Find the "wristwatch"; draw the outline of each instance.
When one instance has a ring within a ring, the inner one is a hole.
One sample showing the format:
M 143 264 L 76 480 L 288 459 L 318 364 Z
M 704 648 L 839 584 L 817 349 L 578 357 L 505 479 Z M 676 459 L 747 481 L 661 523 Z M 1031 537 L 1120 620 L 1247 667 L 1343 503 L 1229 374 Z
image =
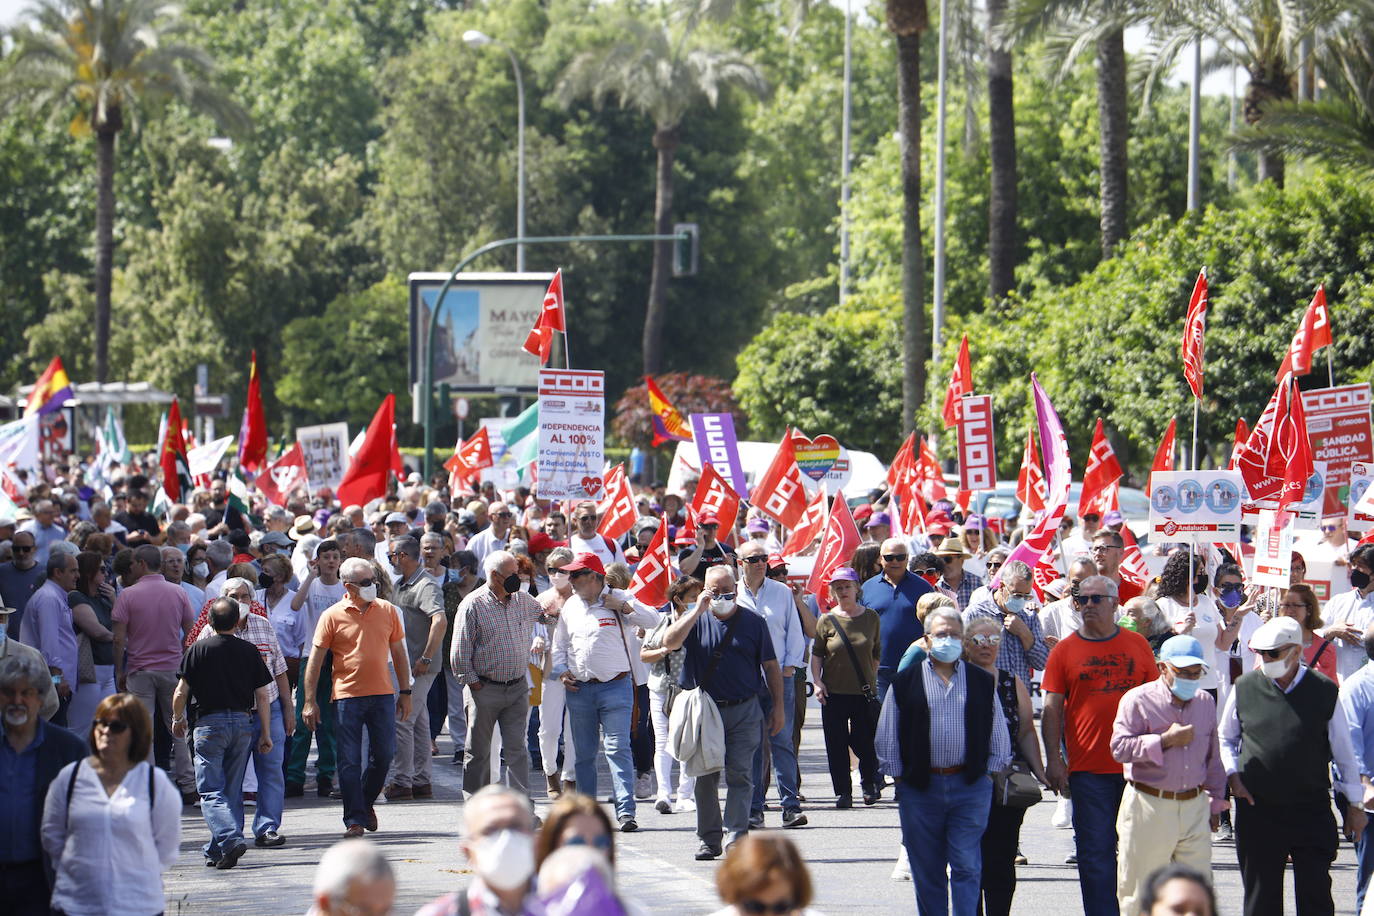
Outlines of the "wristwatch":
M 432 664 L 432 658 L 428 657 L 422 657 L 417 660 L 421 663 L 428 665 Z
M 406 689 L 402 689 L 398 692 L 402 695 L 412 695 L 412 690 L 408 688 Z

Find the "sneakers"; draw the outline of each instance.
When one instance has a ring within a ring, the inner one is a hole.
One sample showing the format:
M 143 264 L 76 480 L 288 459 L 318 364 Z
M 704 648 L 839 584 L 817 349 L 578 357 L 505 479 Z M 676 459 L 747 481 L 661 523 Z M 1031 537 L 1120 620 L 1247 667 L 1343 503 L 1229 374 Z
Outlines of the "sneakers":
M 1071 853 L 1065 857 L 1064 861 L 1066 865 L 1077 865 L 1078 861 L 1076 854 Z
M 1060 797 L 1051 818 L 1051 826 L 1062 829 L 1072 829 L 1072 815 L 1071 800 Z
M 215 864 L 215 868 L 221 870 L 225 870 L 234 868 L 240 858 L 244 855 L 248 848 L 247 843 L 240 843 L 225 853 Z
M 270 829 L 255 837 L 255 846 L 262 848 L 274 848 L 284 846 L 286 841 L 283 837 L 274 830 Z
M 697 807 L 693 798 L 687 797 L 680 797 L 675 803 L 673 808 L 674 813 L 691 813 L 696 811 Z
M 1022 852 L 1018 846 L 1018 848 L 1014 860 L 1014 865 L 1027 865 L 1028 863 L 1027 857 Z
M 750 815 L 748 824 L 750 829 L 756 830 L 764 828 L 765 820 L 763 812 L 757 812 Z
M 707 861 L 717 859 L 722 853 L 721 847 L 713 846 L 703 841 L 699 845 L 694 858 L 698 861 Z
M 807 825 L 808 820 L 804 812 L 799 809 L 790 809 L 783 812 L 782 821 L 782 825 L 784 829 L 800 828 Z
M 336 797 L 333 795 L 334 787 L 331 777 L 321 775 L 317 777 L 317 796 L 321 798 L 327 798 Z
M 416 784 L 411 789 L 413 798 L 418 799 L 425 799 L 433 797 L 433 789 L 432 784 Z
M 633 816 L 627 814 L 625 815 L 620 815 L 618 819 L 619 830 L 622 832 L 633 832 L 638 829 L 638 825 Z
M 1228 843 L 1234 841 L 1234 832 L 1231 824 L 1223 820 L 1219 825 L 1218 830 L 1212 835 L 1212 843 Z
M 413 789 L 409 786 L 399 786 L 395 784 L 390 784 L 385 790 L 383 794 L 385 798 L 388 802 L 404 800 L 410 800 L 414 798 Z
M 245 807 L 256 807 L 257 801 L 257 796 L 256 792 L 248 792 L 244 794 L 244 803 Z
M 891 875 L 891 880 L 898 881 L 911 881 L 912 879 L 909 860 L 903 850 L 898 857 Z
M 376 832 L 378 829 L 378 820 L 374 807 L 369 806 L 366 815 L 365 827 L 368 832 Z
M 853 798 L 849 795 L 842 795 L 836 797 L 835 807 L 842 810 L 852 808 L 853 804 Z
M 638 775 L 635 781 L 634 790 L 636 799 L 647 799 L 653 797 L 655 792 L 654 779 L 652 774 L 647 772 Z
M 654 807 L 657 812 L 661 814 L 672 814 L 673 806 L 667 798 L 659 798 L 656 802 Z

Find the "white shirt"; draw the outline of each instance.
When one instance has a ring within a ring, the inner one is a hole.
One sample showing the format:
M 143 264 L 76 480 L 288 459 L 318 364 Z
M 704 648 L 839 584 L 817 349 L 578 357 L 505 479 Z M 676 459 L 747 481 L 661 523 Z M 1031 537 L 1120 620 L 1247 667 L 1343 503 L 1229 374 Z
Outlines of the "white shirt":
M 1081 613 L 1076 607 L 1071 598 L 1065 598 L 1045 605 L 1040 612 L 1040 620 L 1044 636 L 1062 640 L 1071 633 L 1076 632 L 1082 625 Z
M 484 569 L 482 565 L 487 555 L 497 550 L 506 550 L 509 542 L 509 528 L 507 532 L 507 536 L 499 538 L 495 536 L 493 527 L 489 526 L 469 539 L 466 549 L 475 554 L 479 570 Z
M 183 581 L 179 583 L 188 596 L 192 607 L 197 613 L 203 608 L 206 598 L 206 592 L 200 588 L 189 582 Z
M 1074 533 L 1061 541 L 1060 550 L 1063 560 L 1070 563 L 1082 556 L 1090 556 L 1091 542 L 1080 533 L 1081 529 L 1075 529 Z
M 765 578 L 757 592 L 752 592 L 742 578 L 737 585 L 737 604 L 754 612 L 764 618 L 769 630 L 778 663 L 783 668 L 797 668 L 805 663 L 806 642 L 791 590 L 779 582 Z
M 605 567 L 614 562 L 626 562 L 623 550 L 618 543 L 611 541 L 611 547 L 607 546 L 606 539 L 598 533 L 592 539 L 585 539 L 574 533 L 570 538 L 570 548 L 575 555 L 582 553 L 592 553 L 598 556 Z
M 1326 604 L 1324 610 L 1324 621 L 1327 625 L 1343 623 L 1352 624 L 1363 631 L 1374 625 L 1374 591 L 1364 597 L 1357 591 L 1352 590 L 1331 598 Z M 1367 662 L 1367 656 L 1361 644 L 1351 645 L 1339 639 L 1332 639 L 1331 649 L 1336 653 L 1338 678 L 1343 682 L 1361 668 Z
M 1205 595 L 1198 595 L 1192 608 L 1186 602 L 1164 597 L 1157 598 L 1157 603 L 1166 619 L 1171 626 L 1181 623 L 1190 611 L 1195 615 L 1195 625 L 1189 634 L 1200 643 L 1203 650 L 1206 667 L 1200 686 L 1205 689 L 1215 689 L 1219 688 L 1218 663 L 1219 653 L 1216 647 L 1216 641 L 1224 623 L 1220 612 L 1212 598 Z
M 311 582 L 307 592 L 305 602 L 301 609 L 302 617 L 302 631 L 305 638 L 298 652 L 302 657 L 308 654 L 318 622 L 324 611 L 344 598 L 345 592 L 342 581 L 337 581 L 332 585 L 327 585 L 318 578 Z
M 256 600 L 267 607 L 269 620 L 277 637 L 282 656 L 297 658 L 306 639 L 313 636 L 313 629 L 307 633 L 305 627 L 305 606 L 300 613 L 292 610 L 292 605 L 297 593 L 289 589 L 284 590 L 282 596 L 275 605 L 269 606 L 265 588 L 255 591 Z
M 624 672 L 637 673 L 640 643 L 634 631 L 635 627 L 654 628 L 661 618 L 657 611 L 631 597 L 626 591 L 608 589 L 610 594 L 632 606 L 630 612 L 622 616 L 604 605 L 605 593 L 591 607 L 575 592 L 563 605 L 553 637 L 552 672 L 559 674 L 568 669 L 578 681 L 607 681 Z
M 1357 800 L 1363 798 L 1360 770 L 1355 759 L 1350 733 L 1342 705 L 1337 701 L 1327 727 L 1327 734 L 1338 776 L 1336 787 L 1348 799 Z M 1221 714 L 1219 734 L 1221 760 L 1228 776 L 1237 773 L 1243 738 L 1239 716 L 1236 709 L 1236 694 L 1234 689 L 1228 696 Z M 1291 693 L 1308 671 L 1307 666 L 1300 664 L 1296 675 L 1284 693 Z
M 227 579 L 227 569 L 218 573 L 208 581 L 205 589 L 206 595 L 220 596 L 223 584 Z
M 166 907 L 161 875 L 178 858 L 181 833 L 182 798 L 164 771 L 153 770 L 154 800 L 148 799 L 149 762 L 135 764 L 109 797 L 87 758 L 64 767 L 49 786 L 42 819 L 42 842 L 57 871 L 51 906 L 70 916 L 103 916 L 108 913 L 151 914 L 163 912 Z M 71 772 L 74 766 L 80 767 L 70 801 L 67 795 Z

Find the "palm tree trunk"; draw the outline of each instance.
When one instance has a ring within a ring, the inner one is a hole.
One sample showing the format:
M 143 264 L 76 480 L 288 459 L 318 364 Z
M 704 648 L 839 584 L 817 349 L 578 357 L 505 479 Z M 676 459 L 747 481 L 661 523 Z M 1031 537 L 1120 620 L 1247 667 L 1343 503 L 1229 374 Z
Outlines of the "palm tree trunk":
M 918 409 L 924 403 L 926 367 L 924 293 L 924 256 L 920 220 L 921 185 L 920 162 L 921 127 L 920 50 L 920 32 L 897 33 L 899 126 L 901 141 L 902 220 L 903 226 L 902 259 L 903 337 L 903 412 L 901 425 L 903 430 L 913 428 Z
M 1246 123 L 1252 126 L 1261 120 L 1266 109 L 1273 102 L 1293 99 L 1292 75 L 1282 65 L 1250 67 L 1249 71 L 1250 77 L 1243 103 L 1243 116 Z M 1281 188 L 1285 183 L 1285 161 L 1282 153 L 1262 148 L 1258 153 L 1257 172 L 1259 181 L 1271 181 Z
M 654 243 L 654 249 L 649 296 L 642 339 L 644 374 L 656 374 L 661 371 L 663 362 L 662 343 L 666 318 L 666 298 L 668 277 L 671 269 L 672 241 L 659 241 Z M 657 155 L 655 215 L 655 234 L 669 235 L 672 230 L 673 166 L 679 135 L 676 127 L 666 128 L 660 126 L 655 130 L 653 142 Z
M 113 225 L 115 205 L 114 188 L 116 129 L 108 125 L 97 131 L 97 191 L 95 289 L 95 352 L 94 356 L 96 380 L 100 382 L 108 381 L 109 365 L 108 357 L 111 310 L 112 268 L 114 242 L 113 237 Z
M 1100 191 L 1101 201 L 1100 228 L 1103 257 L 1111 257 L 1116 246 L 1127 237 L 1128 210 L 1127 147 L 1129 131 L 1124 31 L 1116 30 L 1097 41 L 1097 98 L 1100 126 Z
M 1002 49 L 994 39 L 1006 10 L 1006 0 L 988 0 L 989 37 L 988 44 L 989 149 L 991 166 L 989 208 L 989 296 L 995 303 L 1014 287 L 1014 272 L 1017 261 L 1017 174 L 1012 61 L 1010 51 Z

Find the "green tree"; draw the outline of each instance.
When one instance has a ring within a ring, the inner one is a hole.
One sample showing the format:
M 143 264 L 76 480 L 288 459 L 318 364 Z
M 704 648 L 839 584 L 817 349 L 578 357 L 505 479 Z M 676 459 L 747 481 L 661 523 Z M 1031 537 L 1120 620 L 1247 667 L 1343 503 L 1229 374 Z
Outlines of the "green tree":
M 669 235 L 673 229 L 674 162 L 685 117 L 700 99 L 715 107 L 722 93 L 735 86 L 761 97 L 768 92 L 763 76 L 747 57 L 701 28 L 702 19 L 692 3 L 678 9 L 665 3 L 641 17 L 622 13 L 618 21 L 619 38 L 606 46 L 581 53 L 568 67 L 559 83 L 558 97 L 566 106 L 581 98 L 590 98 L 596 106 L 613 96 L 624 106 L 650 118 L 654 126 L 652 144 L 656 154 L 654 225 L 656 234 Z M 655 243 L 643 335 L 643 372 L 657 373 L 664 365 L 663 339 L 667 320 L 667 288 L 673 244 L 666 241 Z
M 211 82 L 214 64 L 207 54 L 186 40 L 193 30 L 189 22 L 175 16 L 165 4 L 150 0 L 35 0 L 28 21 L 10 33 L 15 48 L 7 59 L 0 91 L 8 103 L 27 102 L 59 119 L 76 112 L 70 124 L 75 135 L 95 134 L 97 173 L 94 343 L 96 380 L 107 380 L 114 245 L 116 139 L 127 121 L 136 119 L 140 108 L 167 98 L 180 100 L 193 111 L 209 115 L 225 128 L 246 128 L 247 115 Z

